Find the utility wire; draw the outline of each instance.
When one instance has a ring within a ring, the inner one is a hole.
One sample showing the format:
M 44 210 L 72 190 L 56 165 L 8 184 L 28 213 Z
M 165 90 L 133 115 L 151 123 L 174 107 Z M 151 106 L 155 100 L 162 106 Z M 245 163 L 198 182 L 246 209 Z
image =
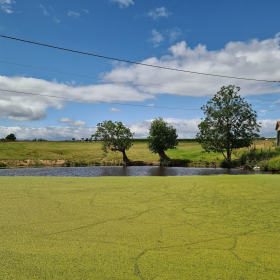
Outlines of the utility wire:
M 59 71 L 43 68 L 32 66 L 21 64 L 10 62 L 4 61 L 0 61 L 0 63 L 2 63 L 19 66 L 29 68 L 40 70 L 57 73 L 80 77 L 85 78 L 87 78 L 97 80 L 103 82 L 109 82 L 113 83 L 122 84 L 133 86 L 137 86 L 142 87 L 159 89 L 171 91 L 175 92 L 191 94 L 196 93 L 194 92 L 188 92 L 182 91 L 166 88 L 151 86 L 144 85 L 131 83 L 116 81 L 98 78 L 89 76 L 71 73 L 67 72 Z
M 124 106 L 143 107 L 148 108 L 167 109 L 175 110 L 194 111 L 201 111 L 201 109 L 180 108 L 172 107 L 165 107 L 155 106 L 139 105 L 127 103 L 107 102 L 103 101 L 99 101 L 84 99 L 71 98 L 67 97 L 63 97 L 51 95 L 46 95 L 34 93 L 17 91 L 2 89 L 0 87 L 0 91 L 2 91 L 14 93 L 18 93 L 30 95 L 45 97 L 48 97 L 62 99 L 74 101 L 80 101 L 87 102 L 100 103 L 111 104 Z M 280 110 L 263 110 L 266 112 L 279 112 Z
M 151 108 L 164 109 L 184 110 L 187 111 L 201 111 L 201 109 L 196 109 L 182 108 L 168 107 L 150 106 L 144 105 L 140 105 L 125 103 L 107 102 L 103 101 L 99 101 L 82 99 L 73 98 L 56 96 L 52 95 L 46 95 L 34 93 L 17 91 L 2 89 L 0 87 L 0 91 L 10 92 L 13 93 L 18 93 L 31 95 L 45 97 L 49 97 L 62 99 L 76 101 L 91 102 L 98 103 L 102 103 L 118 105 L 126 106 L 143 107 Z
M 45 97 L 48 97 L 62 99 L 74 101 L 80 101 L 87 102 L 100 103 L 111 104 L 125 106 L 142 107 L 147 108 L 166 109 L 176 110 L 193 111 L 201 111 L 201 109 L 180 108 L 172 107 L 165 107 L 155 106 L 139 105 L 127 103 L 107 102 L 103 101 L 99 101 L 84 99 L 71 98 L 67 97 L 63 97 L 51 95 L 46 95 L 34 93 L 27 92 L 17 91 L 2 89 L 0 87 L 0 91 L 2 91 L 14 93 L 18 93 L 30 95 Z M 280 110 L 263 110 L 266 112 L 279 112 Z
M 263 79 L 259 79 L 247 78 L 231 76 L 222 75 L 206 73 L 192 71 L 181 69 L 160 66 L 132 61 L 121 59 L 99 55 L 91 53 L 88 53 L 80 51 L 64 48 L 46 44 L 36 42 L 18 38 L 2 35 L 0 33 L 0 37 L 4 38 L 18 41 L 31 44 L 42 46 L 50 48 L 57 49 L 69 52 L 81 54 L 100 58 L 123 62 L 150 67 L 168 70 L 187 73 L 194 74 L 209 76 L 224 78 L 226 78 L 244 80 L 262 82 L 280 83 L 280 81 L 267 80 Z
M 45 68 L 38 67 L 22 64 L 20 64 L 12 62 L 2 61 L 0 59 L 0 63 L 2 63 L 19 66 L 29 68 L 46 71 L 56 73 L 63 74 L 80 77 L 92 79 L 97 80 L 103 82 L 108 82 L 120 84 L 124 84 L 126 85 L 144 87 L 149 88 L 153 88 L 165 90 L 170 90 L 175 92 L 186 93 L 188 94 L 193 93 L 197 93 L 195 92 L 189 92 L 176 90 L 168 88 L 166 88 L 151 86 L 144 85 L 131 83 L 116 81 L 105 79 L 98 78 L 90 76 L 83 75 L 77 74 L 61 71 L 54 70 Z M 250 101 L 269 101 L 274 102 L 279 100 L 262 99 L 258 99 L 254 98 L 255 99 L 248 98 L 244 98 Z
M 123 84 L 132 86 L 136 86 L 149 88 L 153 88 L 165 90 L 169 90 L 175 92 L 191 94 L 196 93 L 197 92 L 190 92 L 182 91 L 166 88 L 151 86 L 136 84 L 132 83 L 122 82 L 104 79 L 94 77 L 90 76 L 83 75 L 66 72 L 60 71 L 44 68 L 27 65 L 4 61 L 0 61 L 0 63 L 2 63 L 19 66 L 29 68 L 46 71 L 56 73 L 74 76 L 85 78 L 93 79 L 98 81 L 105 82 L 109 82 L 119 84 Z M 258 99 L 244 98 L 250 101 L 269 101 L 274 102 L 279 100 L 262 99 Z

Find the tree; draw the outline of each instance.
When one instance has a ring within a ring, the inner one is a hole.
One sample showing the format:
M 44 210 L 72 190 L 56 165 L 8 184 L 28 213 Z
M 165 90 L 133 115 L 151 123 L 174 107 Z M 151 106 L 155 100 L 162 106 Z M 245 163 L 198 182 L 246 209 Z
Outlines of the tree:
M 178 144 L 176 129 L 171 125 L 169 125 L 162 119 L 164 118 L 159 117 L 159 118 L 154 120 L 151 124 L 149 131 L 148 142 L 148 146 L 149 150 L 153 153 L 158 153 L 160 158 L 160 160 L 167 159 L 168 159 L 167 155 L 165 153 L 166 150 L 171 149 L 175 149 Z
M 72 141 L 75 141 L 75 138 L 72 138 Z
M 231 163 L 231 157 L 233 149 L 236 149 L 244 147 L 248 147 L 252 144 L 252 140 L 259 137 L 258 133 L 261 126 L 257 123 L 257 112 L 252 110 L 252 105 L 247 103 L 238 93 L 240 91 L 240 87 L 236 87 L 233 85 L 226 86 L 228 87 L 223 86 L 220 91 L 201 108 L 204 112 L 205 118 L 198 126 L 200 131 L 196 136 L 197 141 L 202 144 L 202 148 L 209 152 L 211 151 L 216 152 L 221 152 L 226 160 L 228 167 Z
M 114 152 L 118 151 L 123 154 L 123 165 L 130 165 L 131 161 L 126 157 L 126 152 L 132 145 L 133 137 L 133 133 L 131 133 L 130 129 L 126 127 L 120 122 L 105 121 L 102 123 L 97 123 L 97 132 L 91 136 L 97 141 L 98 140 L 102 141 L 102 148 L 106 156 L 109 150 Z
M 6 136 L 6 140 L 16 141 L 14 140 L 16 140 L 16 136 L 14 134 L 10 134 Z

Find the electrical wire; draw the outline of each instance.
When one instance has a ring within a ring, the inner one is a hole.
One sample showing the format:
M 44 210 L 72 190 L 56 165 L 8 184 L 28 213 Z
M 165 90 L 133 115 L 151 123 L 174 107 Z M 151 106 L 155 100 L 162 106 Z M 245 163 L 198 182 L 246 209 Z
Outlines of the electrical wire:
M 131 86 L 145 87 L 148 88 L 154 88 L 158 89 L 171 91 L 176 92 L 189 94 L 193 94 L 197 92 L 192 92 L 180 91 L 172 89 L 159 87 L 143 85 L 131 83 L 122 82 L 104 79 L 94 77 L 83 75 L 66 72 L 60 71 L 45 68 L 37 67 L 23 64 L 13 63 L 15 62 L 0 61 L 0 63 L 2 63 L 19 66 L 28 68 L 40 70 L 45 71 L 62 74 L 80 77 L 85 78 L 93 79 L 99 81 L 103 82 L 107 82 L 119 84 L 123 84 Z M 244 98 L 250 101 L 269 101 L 274 102 L 279 100 L 262 99 L 258 99 Z
M 234 79 L 252 81 L 261 82 L 280 83 L 280 81 L 271 80 L 259 79 L 248 78 L 231 76 L 222 75 L 206 73 L 199 72 L 186 70 L 161 66 L 132 61 L 121 59 L 90 53 L 70 49 L 41 43 L 36 42 L 18 38 L 2 35 L 0 33 L 0 37 L 7 39 L 9 39 L 27 43 L 41 46 L 60 50 L 75 53 L 106 59 L 111 60 L 133 64 L 150 67 L 174 71 L 187 73 L 201 75 L 216 77 Z
M 73 98 L 56 96 L 52 95 L 46 95 L 34 93 L 27 92 L 17 91 L 2 89 L 0 87 L 0 91 L 2 91 L 14 93 L 18 93 L 31 95 L 45 97 L 49 97 L 62 99 L 74 101 L 81 101 L 86 102 L 101 103 L 110 104 L 126 106 L 143 107 L 149 108 L 166 109 L 192 111 L 201 111 L 201 109 L 180 108 L 170 107 L 149 106 L 145 105 L 140 105 L 125 103 L 110 102 L 100 101 L 90 100 Z
M 56 73 L 63 74 L 80 77 L 85 78 L 87 78 L 97 80 L 103 82 L 108 82 L 112 83 L 123 84 L 131 86 L 135 86 L 142 87 L 159 89 L 164 90 L 172 91 L 180 93 L 183 93 L 192 94 L 196 92 L 190 92 L 182 91 L 166 88 L 151 86 L 144 85 L 131 83 L 123 82 L 116 81 L 98 78 L 84 75 L 77 74 L 66 72 L 54 70 L 43 68 L 27 65 L 4 61 L 0 61 L 0 63 L 2 63 L 19 66 L 29 68 L 46 71 Z
M 34 93 L 27 92 L 17 91 L 2 89 L 0 87 L 0 91 L 2 91 L 14 93 L 18 93 L 30 95 L 55 98 L 68 100 L 75 101 L 89 102 L 98 103 L 111 104 L 125 106 L 142 107 L 147 108 L 166 109 L 176 110 L 193 111 L 201 111 L 201 109 L 180 108 L 172 107 L 151 106 L 145 105 L 139 105 L 127 103 L 109 102 L 101 101 L 97 101 L 86 99 L 79 99 L 75 98 L 63 97 L 51 95 L 46 95 Z M 266 112 L 279 112 L 280 110 L 263 110 Z

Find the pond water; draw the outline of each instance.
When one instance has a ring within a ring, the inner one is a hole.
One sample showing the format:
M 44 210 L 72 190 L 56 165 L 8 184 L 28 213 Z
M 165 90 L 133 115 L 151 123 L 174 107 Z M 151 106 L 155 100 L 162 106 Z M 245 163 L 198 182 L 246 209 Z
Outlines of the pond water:
M 237 175 L 260 174 L 271 174 L 267 172 L 262 172 L 256 171 L 235 169 L 217 168 L 198 168 L 176 167 L 143 166 L 133 166 L 127 167 L 115 166 L 103 167 L 100 166 L 96 167 L 72 167 L 50 168 L 40 168 L 18 169 L 0 169 L 0 176 L 33 176 L 70 177 L 91 177 L 114 176 L 194 176 L 217 175 Z

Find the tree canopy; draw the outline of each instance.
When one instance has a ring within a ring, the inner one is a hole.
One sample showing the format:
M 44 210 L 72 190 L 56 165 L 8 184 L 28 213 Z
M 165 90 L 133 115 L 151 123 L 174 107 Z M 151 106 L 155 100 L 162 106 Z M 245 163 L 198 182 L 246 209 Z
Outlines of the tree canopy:
M 111 120 L 102 122 L 97 124 L 97 132 L 91 136 L 97 141 L 98 140 L 102 141 L 102 148 L 106 156 L 109 150 L 116 152 L 117 151 L 122 152 L 123 156 L 123 165 L 128 165 L 132 164 L 126 155 L 126 151 L 133 145 L 133 133 L 131 133 L 130 129 L 126 127 L 120 122 L 113 122 Z
M 16 141 L 14 140 L 16 140 L 16 136 L 14 134 L 10 134 L 6 136 L 6 140 Z
M 252 139 L 259 137 L 258 133 L 261 126 L 257 122 L 257 115 L 256 111 L 253 111 L 251 104 L 249 104 L 237 93 L 240 91 L 240 87 L 236 87 L 233 85 L 226 86 L 228 87 L 223 86 L 220 91 L 201 108 L 204 111 L 205 119 L 198 125 L 200 132 L 195 136 L 198 141 L 207 152 L 213 151 L 222 153 L 228 165 L 231 163 L 231 157 L 233 149 L 236 149 L 244 147 L 249 147 L 252 143 Z
M 160 158 L 160 160 L 167 159 L 169 159 L 168 158 L 165 153 L 166 150 L 171 149 L 175 149 L 178 144 L 177 136 L 178 138 L 178 136 L 175 128 L 171 125 L 170 125 L 160 117 L 159 117 L 152 122 L 149 130 L 148 142 L 148 146 L 149 150 L 153 153 L 158 153 Z

